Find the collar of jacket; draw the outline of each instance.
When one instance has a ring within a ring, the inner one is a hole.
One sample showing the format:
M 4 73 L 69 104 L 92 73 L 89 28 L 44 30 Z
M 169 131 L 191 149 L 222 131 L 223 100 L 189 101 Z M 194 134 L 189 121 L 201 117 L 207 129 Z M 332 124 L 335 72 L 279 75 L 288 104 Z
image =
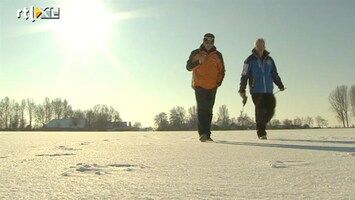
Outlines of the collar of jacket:
M 271 53 L 266 50 L 264 50 L 263 55 L 261 59 L 264 59 Z M 259 57 L 258 52 L 257 54 L 255 47 L 252 51 L 253 55 L 257 57 L 258 59 Z
M 216 47 L 214 46 L 208 51 L 204 46 L 202 43 L 200 47 L 200 52 L 203 51 L 207 53 L 208 54 L 209 54 L 216 51 Z

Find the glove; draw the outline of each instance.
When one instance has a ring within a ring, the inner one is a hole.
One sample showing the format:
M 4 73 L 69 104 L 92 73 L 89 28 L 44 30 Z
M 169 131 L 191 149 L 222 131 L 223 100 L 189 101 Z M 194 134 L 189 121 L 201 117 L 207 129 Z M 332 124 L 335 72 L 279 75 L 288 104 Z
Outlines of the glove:
M 243 107 L 244 105 L 245 107 L 245 105 L 247 102 L 247 97 L 245 93 L 246 92 L 241 92 L 239 93 L 242 98 Z
M 247 96 L 244 96 L 242 101 L 243 105 L 244 107 L 247 102 Z
M 206 53 L 208 52 L 202 51 L 200 53 L 199 64 L 200 64 L 204 63 L 206 59 L 208 54 Z

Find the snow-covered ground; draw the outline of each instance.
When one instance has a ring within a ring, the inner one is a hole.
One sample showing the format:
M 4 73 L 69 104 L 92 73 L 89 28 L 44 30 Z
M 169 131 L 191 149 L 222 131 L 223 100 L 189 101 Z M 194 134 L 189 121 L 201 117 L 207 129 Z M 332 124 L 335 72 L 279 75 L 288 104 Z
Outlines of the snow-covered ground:
M 258 140 L 254 131 L 215 131 L 212 136 L 216 141 L 213 143 L 199 143 L 196 132 L 0 132 L 0 199 L 195 199 L 355 199 L 355 129 L 319 129 L 317 130 L 269 130 L 269 140 L 265 141 Z

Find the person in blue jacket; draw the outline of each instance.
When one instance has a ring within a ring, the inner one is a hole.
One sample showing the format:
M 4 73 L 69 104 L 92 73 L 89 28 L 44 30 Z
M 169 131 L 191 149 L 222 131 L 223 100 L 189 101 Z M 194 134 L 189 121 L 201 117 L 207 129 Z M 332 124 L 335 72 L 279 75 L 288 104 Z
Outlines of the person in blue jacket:
M 282 92 L 285 88 L 277 71 L 275 63 L 270 54 L 265 48 L 265 39 L 260 38 L 255 41 L 255 47 L 252 51 L 252 54 L 244 61 L 244 65 L 243 70 L 241 76 L 239 94 L 244 100 L 246 97 L 246 87 L 248 83 L 253 102 L 255 106 L 255 114 L 257 135 L 259 139 L 267 140 L 266 124 L 270 121 L 273 116 L 276 105 L 276 101 L 273 92 L 274 82 Z

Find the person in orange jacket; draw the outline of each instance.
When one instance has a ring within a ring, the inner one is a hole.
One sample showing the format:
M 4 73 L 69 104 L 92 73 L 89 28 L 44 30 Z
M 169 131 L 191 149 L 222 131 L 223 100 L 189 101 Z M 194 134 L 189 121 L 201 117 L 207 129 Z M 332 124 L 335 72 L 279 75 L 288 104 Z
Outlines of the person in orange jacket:
M 195 91 L 195 95 L 197 103 L 198 125 L 198 131 L 200 138 L 200 142 L 212 141 L 211 136 L 211 125 L 213 114 L 213 106 L 214 106 L 217 88 L 221 85 L 225 75 L 225 70 L 223 58 L 222 54 L 218 51 L 214 45 L 215 36 L 210 33 L 206 33 L 203 38 L 203 42 L 199 48 L 192 51 L 187 62 L 186 67 L 188 71 L 192 71 L 193 75 L 192 86 Z

